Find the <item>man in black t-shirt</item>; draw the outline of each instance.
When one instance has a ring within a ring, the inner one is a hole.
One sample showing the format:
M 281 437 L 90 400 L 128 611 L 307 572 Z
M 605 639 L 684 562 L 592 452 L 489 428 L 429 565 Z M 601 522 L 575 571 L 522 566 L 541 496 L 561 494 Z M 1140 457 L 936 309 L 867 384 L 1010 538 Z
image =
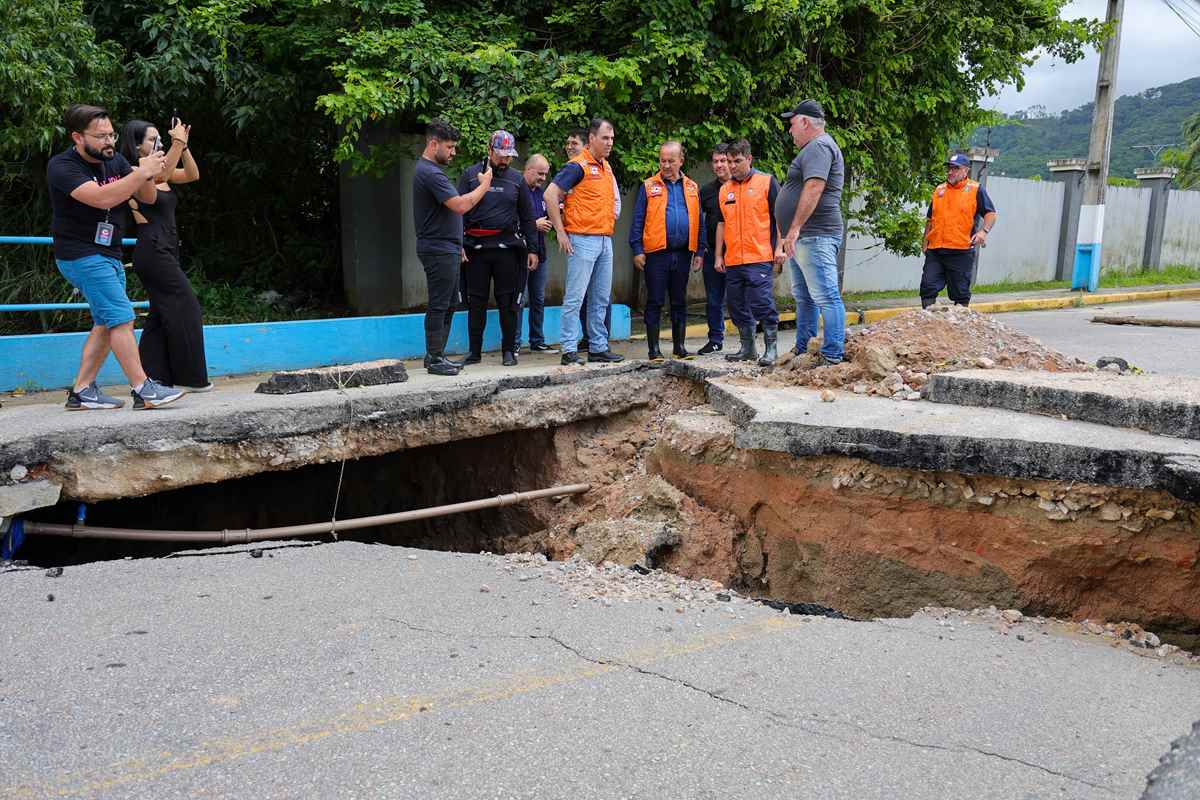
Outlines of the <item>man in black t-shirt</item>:
M 451 376 L 458 374 L 463 365 L 445 357 L 444 351 L 453 315 L 452 302 L 458 286 L 460 265 L 464 260 L 462 215 L 474 207 L 490 188 L 492 180 L 491 166 L 480 172 L 478 186 L 468 194 L 460 195 L 450 181 L 443 169 L 456 156 L 456 146 L 460 137 L 458 131 L 443 120 L 433 119 L 426 128 L 426 147 L 415 165 L 413 184 L 413 211 L 417 242 L 417 254 L 427 276 L 428 301 L 425 319 L 425 367 L 430 374 Z
M 94 324 L 84 346 L 79 370 L 66 400 L 67 410 L 113 409 L 123 407 L 123 401 L 101 393 L 95 379 L 111 349 L 130 383 L 134 409 L 156 408 L 177 400 L 183 392 L 148 378 L 141 365 L 134 332 L 134 312 L 126 293 L 121 241 L 125 205 L 132 196 L 145 203 L 154 203 L 157 191 L 153 180 L 162 170 L 164 155 L 159 151 L 141 159 L 136 169 L 114 150 L 117 138 L 106 110 L 95 106 L 77 105 L 68 109 L 63 121 L 74 146 L 50 159 L 46 172 L 51 203 L 54 255 L 59 272 L 87 299 Z
M 720 143 L 714 147 L 711 156 L 711 167 L 716 179 L 700 188 L 700 202 L 706 225 L 708 247 L 703 258 L 703 278 L 706 291 L 706 316 L 708 324 L 708 342 L 698 351 L 698 355 L 706 355 L 723 350 L 724 331 L 726 274 L 715 271 L 714 264 L 716 250 L 715 239 L 717 226 L 722 220 L 719 201 L 721 186 L 731 178 L 728 155 L 729 144 Z

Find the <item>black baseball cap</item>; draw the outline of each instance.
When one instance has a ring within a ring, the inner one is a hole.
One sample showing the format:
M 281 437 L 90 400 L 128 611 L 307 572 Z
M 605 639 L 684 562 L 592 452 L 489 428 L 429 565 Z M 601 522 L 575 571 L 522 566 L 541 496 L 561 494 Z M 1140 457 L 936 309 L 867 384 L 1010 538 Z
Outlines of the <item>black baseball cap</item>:
M 780 117 L 785 120 L 789 120 L 795 116 L 801 115 L 809 117 L 824 119 L 825 117 L 823 109 L 820 103 L 814 99 L 806 99 L 799 104 L 791 111 L 780 114 Z

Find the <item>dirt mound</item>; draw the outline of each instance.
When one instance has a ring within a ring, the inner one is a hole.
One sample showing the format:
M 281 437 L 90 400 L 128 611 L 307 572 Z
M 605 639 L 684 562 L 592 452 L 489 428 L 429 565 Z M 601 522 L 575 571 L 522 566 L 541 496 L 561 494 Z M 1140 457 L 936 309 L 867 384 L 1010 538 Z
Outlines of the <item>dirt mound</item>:
M 856 393 L 880 395 L 897 399 L 919 399 L 919 390 L 933 373 L 970 368 L 999 368 L 1058 372 L 1088 370 L 1089 366 L 1083 362 L 1047 348 L 1036 340 L 985 315 L 960 306 L 939 305 L 926 310 L 909 311 L 849 334 L 846 345 L 846 360 L 838 365 L 818 366 L 819 339 L 810 340 L 807 353 L 794 357 L 790 352 L 782 357 L 773 372 L 755 380 L 759 382 L 827 388 L 852 388 Z

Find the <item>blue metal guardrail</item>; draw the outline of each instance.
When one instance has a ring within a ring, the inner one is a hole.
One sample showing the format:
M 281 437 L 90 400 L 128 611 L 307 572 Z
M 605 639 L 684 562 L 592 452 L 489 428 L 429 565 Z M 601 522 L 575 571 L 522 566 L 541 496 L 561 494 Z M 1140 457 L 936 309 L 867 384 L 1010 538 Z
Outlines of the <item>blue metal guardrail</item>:
M 90 307 L 85 303 L 48 303 L 46 304 L 0 304 L 0 313 L 9 312 L 34 312 L 76 310 L 86 310 Z M 21 245 L 52 245 L 53 241 L 52 237 L 32 236 L 0 236 L 0 244 Z M 133 302 L 133 308 L 142 309 L 150 307 L 148 301 Z M 122 244 L 126 246 L 133 246 L 137 243 L 135 238 L 122 239 Z

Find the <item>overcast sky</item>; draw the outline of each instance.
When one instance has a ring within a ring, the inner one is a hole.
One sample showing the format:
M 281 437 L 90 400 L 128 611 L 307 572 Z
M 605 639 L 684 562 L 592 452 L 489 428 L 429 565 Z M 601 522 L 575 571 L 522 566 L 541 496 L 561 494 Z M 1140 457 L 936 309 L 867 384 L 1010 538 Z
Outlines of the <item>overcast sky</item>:
M 1200 75 L 1200 38 L 1190 31 L 1161 0 L 1126 0 L 1116 87 L 1118 96 L 1137 93 L 1152 87 L 1164 85 Z M 985 98 L 983 105 L 1009 113 L 1042 104 L 1051 113 L 1077 107 L 1094 100 L 1099 54 L 1091 52 L 1086 58 L 1069 65 L 1045 54 L 1027 71 L 1025 89 L 1019 93 L 1011 86 L 995 98 Z M 1104 18 L 1106 0 L 1073 0 L 1064 10 L 1062 17 L 1072 19 L 1082 17 Z

